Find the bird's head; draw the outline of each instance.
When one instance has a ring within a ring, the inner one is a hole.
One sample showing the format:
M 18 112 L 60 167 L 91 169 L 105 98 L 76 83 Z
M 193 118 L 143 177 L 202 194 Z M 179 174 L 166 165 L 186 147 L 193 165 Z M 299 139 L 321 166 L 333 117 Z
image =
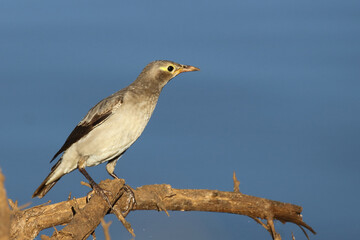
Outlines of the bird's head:
M 200 69 L 189 65 L 185 65 L 177 63 L 171 61 L 161 60 L 157 60 L 159 61 L 154 61 L 148 64 L 143 70 L 139 76 L 136 81 L 137 83 L 141 83 L 141 85 L 161 90 L 170 80 L 179 74 L 183 72 L 199 71 Z

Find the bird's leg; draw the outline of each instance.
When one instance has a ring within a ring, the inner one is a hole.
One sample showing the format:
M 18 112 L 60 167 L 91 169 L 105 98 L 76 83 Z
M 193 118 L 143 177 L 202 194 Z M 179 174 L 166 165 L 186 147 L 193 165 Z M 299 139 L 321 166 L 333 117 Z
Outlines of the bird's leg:
M 126 184 L 124 184 L 123 188 L 129 195 L 128 202 L 128 206 L 126 210 L 123 214 L 125 216 L 126 216 L 136 203 L 135 196 L 135 195 L 131 187 Z M 114 172 L 115 166 L 118 159 L 110 161 L 109 161 L 107 165 L 106 164 L 106 169 L 110 176 L 111 176 L 115 179 L 119 179 L 119 178 Z
M 94 191 L 98 193 L 107 203 L 111 210 L 112 211 L 118 216 L 121 212 L 120 213 L 116 210 L 114 209 L 107 196 L 105 193 L 106 190 L 102 189 L 90 176 L 87 172 L 84 167 L 78 167 L 79 171 L 86 177 L 92 187 Z M 112 193 L 110 192 L 109 192 L 110 194 Z
M 115 179 L 119 179 L 119 178 L 116 174 L 112 172 L 113 173 L 108 172 L 110 176 L 111 176 Z
M 78 165 L 78 169 L 86 178 L 89 182 L 94 191 L 98 193 L 108 204 L 113 211 L 113 209 L 112 205 L 110 202 L 106 194 L 105 195 L 105 190 L 102 189 L 90 176 L 85 169 L 86 163 L 86 159 L 83 157 L 79 160 Z
M 129 185 L 125 184 L 124 184 L 123 188 L 129 195 L 128 202 L 128 206 L 124 213 L 123 214 L 125 217 L 128 214 L 135 204 L 136 202 L 135 195 L 133 191 Z M 114 173 L 109 173 L 113 178 L 118 179 L 119 179 L 117 175 Z
M 78 167 L 79 171 L 84 175 L 89 182 L 94 191 L 97 193 L 107 202 L 111 209 L 112 209 L 112 206 L 106 194 L 105 195 L 105 190 L 100 187 L 90 176 L 85 169 L 85 168 Z

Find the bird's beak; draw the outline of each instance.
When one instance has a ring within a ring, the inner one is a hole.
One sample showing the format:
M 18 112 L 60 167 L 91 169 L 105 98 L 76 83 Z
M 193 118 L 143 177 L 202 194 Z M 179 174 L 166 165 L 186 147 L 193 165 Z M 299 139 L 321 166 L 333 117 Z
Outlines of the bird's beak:
M 175 71 L 175 75 L 177 75 L 183 72 L 199 71 L 200 69 L 196 67 L 187 65 L 182 65 L 182 67 L 176 70 Z

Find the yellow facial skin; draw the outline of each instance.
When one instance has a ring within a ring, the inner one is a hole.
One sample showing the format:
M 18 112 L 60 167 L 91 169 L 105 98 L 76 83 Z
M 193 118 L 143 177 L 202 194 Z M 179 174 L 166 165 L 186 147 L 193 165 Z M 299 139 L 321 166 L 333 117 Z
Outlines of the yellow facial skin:
M 193 66 L 186 65 L 176 66 L 172 65 L 169 65 L 165 66 L 159 68 L 163 71 L 164 71 L 172 73 L 174 77 L 179 74 L 183 72 L 199 71 L 200 69 Z

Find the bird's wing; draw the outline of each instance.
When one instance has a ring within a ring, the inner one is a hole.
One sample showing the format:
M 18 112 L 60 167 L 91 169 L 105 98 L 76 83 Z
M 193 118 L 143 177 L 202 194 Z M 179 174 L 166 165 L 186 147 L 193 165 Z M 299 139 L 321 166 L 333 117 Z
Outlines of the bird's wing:
M 88 134 L 92 130 L 102 124 L 123 102 L 123 91 L 120 91 L 104 99 L 94 106 L 87 114 L 79 123 L 70 134 L 61 148 L 54 156 L 50 162 L 51 162 L 60 154 L 65 151 L 73 144 Z

